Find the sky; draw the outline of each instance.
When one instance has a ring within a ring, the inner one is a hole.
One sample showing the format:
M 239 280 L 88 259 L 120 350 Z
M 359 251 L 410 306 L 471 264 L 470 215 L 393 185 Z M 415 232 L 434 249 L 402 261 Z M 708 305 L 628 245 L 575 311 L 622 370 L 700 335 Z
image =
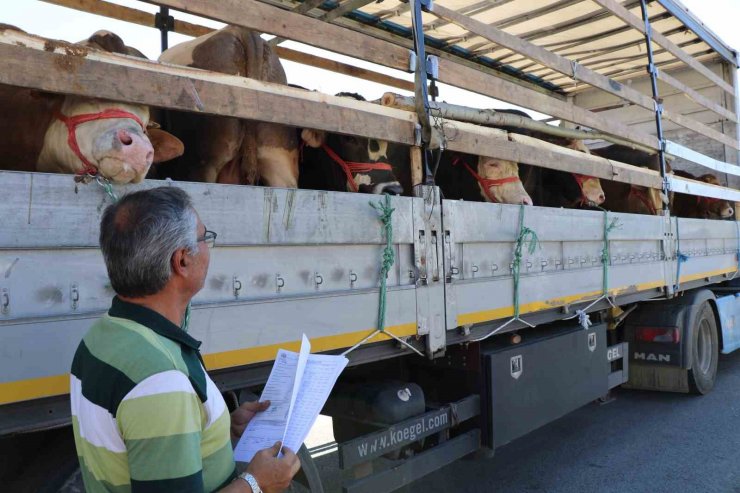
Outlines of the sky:
M 99 29 L 107 29 L 120 35 L 127 44 L 135 47 L 152 59 L 156 59 L 160 51 L 160 36 L 158 30 L 89 14 L 35 0 L 0 0 L 4 2 L 0 22 L 17 26 L 32 34 L 74 42 L 82 39 Z M 330 94 L 346 91 L 359 92 L 369 100 L 378 99 L 385 91 L 403 92 L 377 84 L 290 62 L 283 61 L 289 82 Z M 740 20 L 740 0 L 683 0 L 682 3 L 727 44 L 734 49 L 740 49 L 740 30 L 737 25 Z M 482 108 L 515 108 L 515 106 L 453 87 L 440 84 L 440 99 L 457 104 Z M 409 80 L 412 75 L 293 42 L 284 42 L 282 46 L 301 50 Z M 136 0 L 108 0 L 124 5 L 155 13 L 159 8 Z M 176 12 L 175 18 L 217 28 L 222 24 Z M 190 38 L 176 33 L 169 33 L 170 46 Z M 527 110 L 537 119 L 547 116 Z

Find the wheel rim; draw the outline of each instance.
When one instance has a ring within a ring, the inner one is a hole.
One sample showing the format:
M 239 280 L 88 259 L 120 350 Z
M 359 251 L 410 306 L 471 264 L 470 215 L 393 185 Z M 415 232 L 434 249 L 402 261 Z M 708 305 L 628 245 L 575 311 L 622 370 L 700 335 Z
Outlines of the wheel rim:
M 699 370 L 703 374 L 707 374 L 710 369 L 712 361 L 711 329 L 707 320 L 702 320 L 700 324 L 697 341 L 697 353 Z

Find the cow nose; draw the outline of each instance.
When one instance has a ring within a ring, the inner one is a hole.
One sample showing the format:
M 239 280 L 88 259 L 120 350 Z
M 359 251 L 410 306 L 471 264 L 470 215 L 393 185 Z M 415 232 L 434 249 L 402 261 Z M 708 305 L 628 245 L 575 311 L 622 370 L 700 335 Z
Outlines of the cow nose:
M 127 146 L 132 144 L 133 143 L 133 139 L 131 135 L 127 130 L 123 129 L 119 129 L 116 134 L 118 139 L 120 143 Z
M 605 200 L 605 195 L 604 193 L 600 193 L 598 197 L 598 204 L 602 204 Z
M 522 198 L 521 204 L 526 205 L 533 205 L 533 203 L 532 199 L 528 196 Z
M 403 192 L 403 188 L 401 185 L 397 184 L 391 184 L 384 186 L 381 192 L 383 194 L 394 195 L 401 195 Z

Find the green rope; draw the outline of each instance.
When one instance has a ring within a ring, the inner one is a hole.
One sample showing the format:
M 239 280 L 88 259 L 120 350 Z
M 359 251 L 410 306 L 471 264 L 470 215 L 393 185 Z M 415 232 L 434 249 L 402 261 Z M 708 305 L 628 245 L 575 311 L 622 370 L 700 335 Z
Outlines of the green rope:
M 609 294 L 608 290 L 609 286 L 609 264 L 610 256 L 609 237 L 609 233 L 620 226 L 618 218 L 613 218 L 611 222 L 609 222 L 607 210 L 597 206 L 600 209 L 604 212 L 604 224 L 603 237 L 604 245 L 602 249 L 602 254 L 601 258 L 602 262 L 602 292 L 604 297 L 608 297 Z
M 516 242 L 512 269 L 513 273 L 514 293 L 513 292 L 514 318 L 519 318 L 520 312 L 519 288 L 520 274 L 520 269 L 522 257 L 522 251 L 525 243 L 528 243 L 528 254 L 533 254 L 539 242 L 537 234 L 531 229 L 524 225 L 524 205 L 521 204 L 519 218 L 519 233 Z
M 382 224 L 382 230 L 386 240 L 386 244 L 383 250 L 381 267 L 380 272 L 380 296 L 378 308 L 378 321 L 377 330 L 381 332 L 385 332 L 386 299 L 387 291 L 387 280 L 388 274 L 395 261 L 395 253 L 392 246 L 393 235 L 392 220 L 392 215 L 395 209 L 391 207 L 390 195 L 385 195 L 385 202 L 370 203 L 371 207 L 377 210 Z
M 114 189 L 110 181 L 106 178 L 98 174 L 95 178 L 96 182 L 103 188 L 107 195 L 111 198 L 113 202 L 118 202 L 118 197 L 114 190 Z
M 679 290 L 680 284 L 681 267 L 683 263 L 687 261 L 689 258 L 686 254 L 682 253 L 680 247 L 680 240 L 679 219 L 680 218 L 676 217 L 676 257 L 677 261 L 676 276 L 676 281 L 674 285 L 674 291 L 676 292 Z

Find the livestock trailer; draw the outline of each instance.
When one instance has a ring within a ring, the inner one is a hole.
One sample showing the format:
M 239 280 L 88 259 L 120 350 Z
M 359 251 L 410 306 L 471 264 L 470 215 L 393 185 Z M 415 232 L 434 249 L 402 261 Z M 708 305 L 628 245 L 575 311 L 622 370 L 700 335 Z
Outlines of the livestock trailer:
M 372 81 L 415 95 L 413 112 L 249 79 L 90 50 L 72 50 L 68 44 L 7 30 L 0 31 L 0 84 L 363 136 L 408 146 L 413 194 L 390 197 L 393 263 L 386 281 L 385 327 L 377 332 L 381 254 L 387 240 L 370 194 L 148 180 L 138 185 L 114 187 L 115 193 L 164 185 L 187 189 L 204 223 L 219 234 L 206 283 L 193 302 L 191 334 L 202 342 L 203 359 L 216 384 L 235 402 L 261 389 L 279 348 L 296 349 L 304 332 L 317 352 L 348 352 L 349 363 L 324 411 L 332 417 L 341 468 L 350 471 L 343 487 L 346 492 L 391 491 L 479 449 L 489 452 L 593 400 L 606 397 L 617 386 L 664 391 L 706 393 L 713 387 L 719 354 L 740 348 L 740 332 L 736 327 L 740 234 L 738 221 L 674 217 L 667 200 L 672 192 L 739 203 L 737 54 L 675 0 L 457 1 L 157 0 L 158 12 L 101 1 L 47 0 L 59 5 L 155 28 L 199 37 L 212 28 L 175 18 L 182 12 L 271 34 L 279 57 Z M 70 175 L 0 171 L 4 199 L 0 203 L 0 426 L 9 475 L 34 461 L 50 436 L 70 424 L 69 369 L 76 346 L 92 322 L 108 309 L 113 294 L 98 246 L 98 225 L 103 209 L 114 200 L 103 182 L 78 183 Z M 664 208 L 653 215 L 450 200 L 442 197 L 431 176 L 435 154 L 459 151 L 655 189 L 663 194 Z M 659 172 L 555 146 L 502 130 L 448 118 L 436 102 L 450 85 L 539 112 L 584 137 L 593 149 L 613 141 L 659 156 Z M 56 458 L 25 484 L 54 492 L 77 458 L 73 455 Z M 395 70 L 362 68 L 279 46 L 285 38 Z M 673 168 L 719 172 L 723 187 L 673 175 L 664 163 L 670 158 Z M 299 482 L 310 491 L 324 491 L 315 467 L 304 449 Z

